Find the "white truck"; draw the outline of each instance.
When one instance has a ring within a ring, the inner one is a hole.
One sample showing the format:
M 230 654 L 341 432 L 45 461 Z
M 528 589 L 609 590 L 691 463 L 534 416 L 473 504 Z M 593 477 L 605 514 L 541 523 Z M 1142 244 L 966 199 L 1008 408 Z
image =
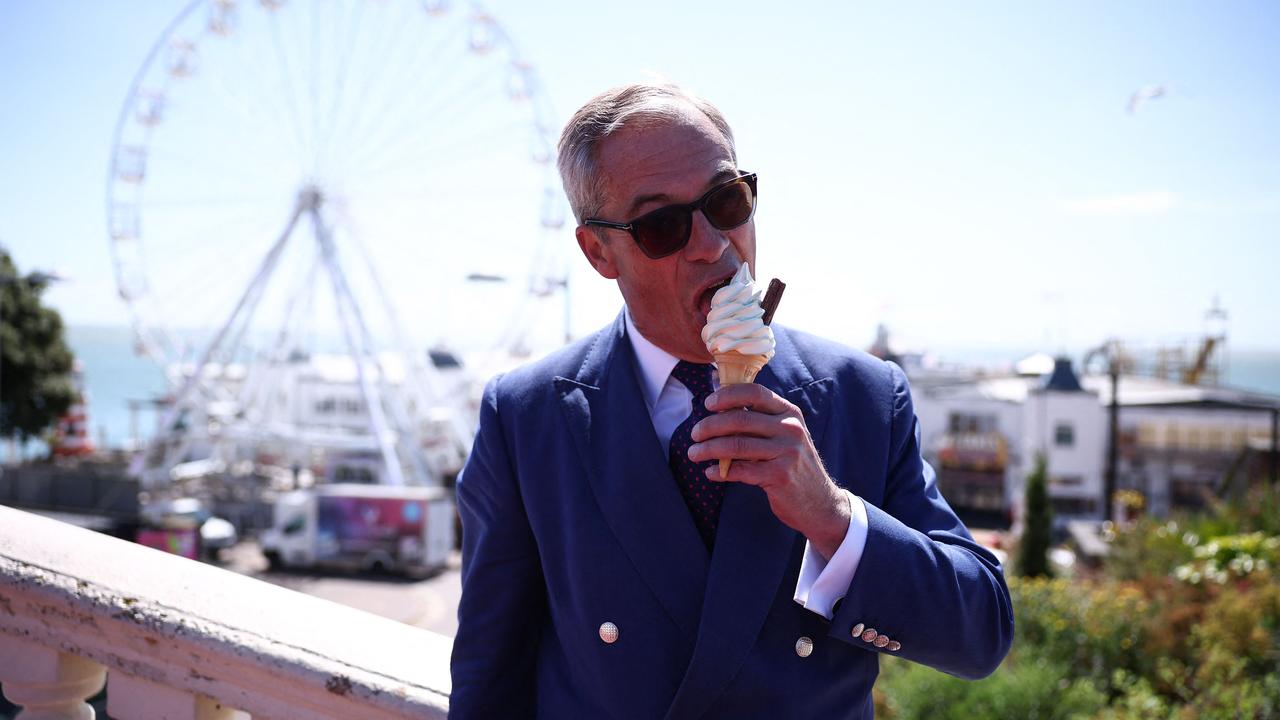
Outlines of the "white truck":
M 331 484 L 293 491 L 279 496 L 274 507 L 273 527 L 260 536 L 262 550 L 272 568 L 309 568 L 316 567 L 423 575 L 444 567 L 454 546 L 454 507 L 449 490 L 437 488 L 352 484 Z

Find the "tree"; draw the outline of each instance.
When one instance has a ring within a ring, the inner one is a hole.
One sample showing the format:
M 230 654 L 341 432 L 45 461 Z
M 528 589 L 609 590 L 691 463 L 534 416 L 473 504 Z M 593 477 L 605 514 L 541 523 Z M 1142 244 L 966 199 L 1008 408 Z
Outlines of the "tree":
M 1043 454 L 1038 454 L 1031 474 L 1027 476 L 1024 501 L 1025 509 L 1023 521 L 1023 531 L 1019 548 L 1018 571 L 1020 575 L 1028 577 L 1048 577 L 1052 575 L 1052 569 L 1049 564 L 1048 553 L 1051 540 L 1052 514 L 1047 495 L 1047 474 L 1046 461 Z
M 26 276 L 20 275 L 6 250 L 0 247 L 0 437 L 17 439 L 24 443 L 45 433 L 68 409 L 76 396 L 71 377 L 74 357 L 65 342 L 63 324 L 58 312 L 42 305 L 40 296 L 50 278 L 36 273 Z

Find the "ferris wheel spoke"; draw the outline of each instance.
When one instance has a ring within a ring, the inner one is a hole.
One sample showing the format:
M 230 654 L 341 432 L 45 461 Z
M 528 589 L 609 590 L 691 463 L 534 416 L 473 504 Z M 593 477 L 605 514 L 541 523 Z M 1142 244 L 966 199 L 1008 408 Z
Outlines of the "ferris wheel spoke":
M 494 183 L 479 187 L 463 186 L 456 183 L 442 184 L 427 184 L 410 187 L 398 182 L 383 182 L 390 174 L 386 174 L 362 181 L 362 191 L 360 195 L 376 192 L 379 201 L 394 201 L 398 203 L 408 200 L 421 200 L 425 198 L 456 197 L 471 198 L 491 198 L 495 196 L 516 196 L 529 193 L 530 185 Z
M 385 159 L 387 155 L 406 146 L 423 139 L 423 133 L 416 132 L 412 124 L 405 124 L 391 132 L 385 133 L 378 139 L 383 145 L 371 149 L 363 148 L 355 155 L 368 165 L 372 165 Z M 450 124 L 458 122 L 458 118 L 452 118 L 448 115 L 452 107 L 476 94 L 479 83 L 472 83 L 452 98 L 451 102 L 433 111 L 428 117 L 437 117 Z M 523 125 L 518 120 L 508 125 Z M 454 141 L 450 140 L 448 147 L 455 147 Z M 466 126 L 460 123 L 459 127 Z
M 237 87 L 246 87 L 251 84 L 259 88 L 257 92 L 250 95 L 251 102 L 246 105 L 253 107 L 252 99 L 256 97 L 262 108 L 273 115 L 275 122 L 254 121 L 245 127 L 255 127 L 263 125 L 272 128 L 274 134 L 286 140 L 286 145 L 293 147 L 297 169 L 302 169 L 305 165 L 305 151 L 298 131 L 289 132 L 285 129 L 290 123 L 290 113 L 286 94 L 281 86 L 271 84 L 273 76 L 278 83 L 280 77 L 279 70 L 274 74 L 263 71 L 267 66 L 275 64 L 270 58 L 268 49 L 264 43 L 251 43 L 247 41 L 238 44 L 241 67 L 237 75 L 241 82 Z
M 399 124 L 393 123 L 383 127 L 376 135 L 372 132 L 365 135 L 365 147 L 407 136 L 412 137 L 418 135 L 424 115 L 414 112 L 404 113 L 405 117 Z M 479 80 L 491 72 L 490 68 L 482 65 L 469 75 L 456 73 L 450 78 L 453 82 L 449 85 L 452 101 L 443 107 L 447 109 L 456 106 L 459 99 L 474 96 L 484 85 Z M 425 117 L 437 117 L 448 118 L 451 124 L 457 118 L 450 118 L 431 102 L 439 93 L 432 94 L 430 89 L 435 86 L 428 84 L 422 93 L 409 93 L 409 102 L 417 102 L 412 108 L 426 107 Z M 363 157 L 366 152 L 357 152 L 355 157 Z
M 347 32 L 347 42 L 342 51 L 341 56 L 337 64 L 330 105 L 326 117 L 328 121 L 320 139 L 320 154 L 322 161 L 327 159 L 329 148 L 334 132 L 340 121 L 340 109 L 345 108 L 342 104 L 350 71 L 350 62 L 353 48 L 362 31 L 363 10 L 367 3 L 363 2 L 349 3 L 347 17 L 341 25 L 335 24 L 335 33 L 346 27 L 352 28 Z M 353 13 L 355 17 L 353 22 L 351 18 Z
M 240 122 L 239 128 L 249 127 L 266 142 L 269 147 L 276 148 L 293 147 L 295 155 L 300 154 L 299 138 L 282 131 L 282 122 L 264 122 L 262 110 L 267 110 L 287 120 L 276 101 L 261 102 L 256 105 L 238 89 L 244 83 L 228 84 L 226 73 L 211 73 L 208 82 L 211 88 L 234 113 Z M 237 148 L 243 139 L 238 133 L 244 132 L 230 123 L 214 125 L 219 136 L 227 139 L 226 148 Z M 237 46 L 237 58 L 243 66 L 243 46 Z M 210 105 L 207 109 L 213 118 L 217 108 Z M 259 96 L 271 97 L 273 93 L 259 93 Z M 240 76 L 244 77 L 243 69 Z
M 323 3 L 314 3 L 309 6 L 310 24 L 310 46 L 307 77 L 309 81 L 309 106 L 310 126 L 309 130 L 311 157 L 311 170 L 313 174 L 318 171 L 319 135 L 319 123 L 320 119 L 318 90 L 318 80 L 322 65 L 318 58 L 319 13 L 320 7 Z
M 225 283 L 232 279 L 248 284 L 249 271 L 243 272 L 218 274 L 211 277 L 209 273 L 191 275 L 186 286 L 159 289 L 148 298 L 154 319 L 160 326 L 172 328 L 202 329 L 226 319 L 224 315 L 227 307 L 233 299 L 230 294 L 216 292 L 225 289 Z
M 150 194 L 146 197 L 149 208 L 160 209 L 213 208 L 240 206 L 278 207 L 278 203 L 271 199 L 260 196 L 229 197 L 225 196 L 192 197 L 180 198 L 157 198 Z
M 422 157 L 429 154 L 433 159 L 432 163 L 437 169 L 443 165 L 443 158 L 454 157 L 473 162 L 478 159 L 477 148 L 491 152 L 513 143 L 524 144 L 524 140 L 516 136 L 516 131 L 524 128 L 520 123 L 507 123 L 496 127 L 485 127 L 474 130 L 461 137 L 451 138 L 446 142 L 436 138 L 407 137 L 381 151 L 367 161 L 367 166 L 354 176 L 364 178 L 377 177 L 386 173 L 388 169 L 406 157 Z
M 361 154 L 360 149 L 384 134 L 386 118 L 394 116 L 390 111 L 398 103 L 405 106 L 405 111 L 398 114 L 408 117 L 415 115 L 412 106 L 405 105 L 406 99 L 416 97 L 412 90 L 406 92 L 403 88 L 415 88 L 420 79 L 413 75 L 424 67 L 432 67 L 431 59 L 452 43 L 461 43 L 462 27 L 455 25 L 445 33 L 441 33 L 436 44 L 407 45 L 395 55 L 388 53 L 390 72 L 385 76 L 379 93 L 373 96 L 368 103 L 360 108 L 360 113 L 350 135 L 358 150 L 348 153 L 349 157 L 359 158 Z
M 399 54 L 410 23 L 391 23 L 383 22 L 377 41 L 369 44 L 365 56 L 361 57 L 358 53 L 351 58 L 350 64 L 362 68 L 368 63 L 374 63 L 375 68 L 380 62 L 385 67 L 396 68 L 395 63 L 402 59 Z M 385 73 L 366 73 L 350 112 L 344 114 L 344 122 L 339 123 L 337 132 L 340 138 L 357 138 L 361 135 L 370 107 L 380 107 L 381 91 L 374 95 L 374 90 L 385 77 Z M 370 56 L 376 52 L 381 59 Z
M 149 246 L 154 253 L 163 253 L 177 260 L 193 259 L 191 254 L 205 247 L 225 247 L 233 243 L 242 251 L 267 241 L 262 227 L 279 214 L 277 208 L 248 211 L 242 210 L 229 216 L 229 212 L 217 207 L 191 208 L 157 208 L 149 215 L 147 230 L 152 240 Z
M 281 88 L 280 92 L 284 95 L 294 130 L 302 147 L 302 153 L 304 158 L 309 155 L 304 137 L 302 120 L 295 95 L 293 76 L 288 57 L 281 38 L 280 24 L 276 13 L 270 13 L 270 32 L 278 64 L 278 73 L 281 80 Z
M 246 96 L 244 91 L 247 86 L 256 81 L 266 63 L 259 61 L 245 63 L 245 44 L 238 33 L 228 32 L 225 36 L 208 30 L 198 47 L 204 60 L 195 75 L 183 79 L 184 84 L 193 90 L 198 88 L 203 92 L 189 92 L 185 94 L 184 109 L 193 127 L 203 128 L 206 135 L 226 141 L 220 145 L 221 154 L 232 152 L 242 144 L 242 133 L 237 133 L 236 128 L 252 127 L 254 135 L 263 135 L 265 131 L 284 140 L 288 139 L 278 130 L 280 123 L 263 122 L 261 110 L 271 105 L 262 100 L 272 98 L 274 94 L 258 92 Z M 239 122 L 227 122 L 224 118 L 224 108 L 231 110 Z M 276 148 L 281 143 L 271 143 L 270 147 Z M 212 121 L 203 122 L 207 117 Z
M 147 149 L 147 163 L 152 166 L 162 164 L 188 171 L 197 170 L 207 173 L 211 170 L 215 173 L 214 177 L 235 178 L 243 176 L 246 168 L 253 165 L 242 162 L 237 163 L 235 157 L 230 157 L 228 152 L 210 152 L 203 155 L 194 155 L 187 151 L 180 151 L 176 149 L 157 145 Z M 207 186 L 208 182 L 206 174 L 203 184 Z

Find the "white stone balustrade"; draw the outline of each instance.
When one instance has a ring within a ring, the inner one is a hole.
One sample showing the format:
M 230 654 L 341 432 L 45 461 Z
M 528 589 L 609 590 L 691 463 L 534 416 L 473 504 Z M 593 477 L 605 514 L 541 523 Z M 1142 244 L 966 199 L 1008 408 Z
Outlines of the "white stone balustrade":
M 11 701 L 24 707 L 19 720 L 88 720 L 94 713 L 85 702 L 107 683 L 109 715 L 120 720 L 343 719 L 444 718 L 448 710 L 450 638 L 212 567 L 0 505 L 0 688 Z

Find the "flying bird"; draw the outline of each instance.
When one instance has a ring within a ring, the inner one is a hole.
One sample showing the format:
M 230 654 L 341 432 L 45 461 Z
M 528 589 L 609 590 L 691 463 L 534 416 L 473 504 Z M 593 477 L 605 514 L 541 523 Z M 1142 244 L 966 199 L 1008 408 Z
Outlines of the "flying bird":
M 1128 102 L 1127 109 L 1128 114 L 1132 115 L 1138 110 L 1141 105 L 1147 101 L 1165 97 L 1168 92 L 1168 88 L 1164 85 L 1147 85 L 1134 92 L 1131 96 Z

